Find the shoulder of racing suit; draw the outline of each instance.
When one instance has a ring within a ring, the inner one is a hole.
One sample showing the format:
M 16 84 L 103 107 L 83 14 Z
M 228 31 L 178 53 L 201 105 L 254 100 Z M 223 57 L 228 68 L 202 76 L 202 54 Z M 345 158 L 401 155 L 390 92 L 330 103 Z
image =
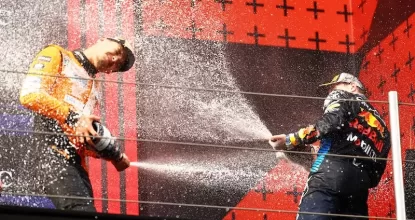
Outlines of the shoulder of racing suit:
M 324 113 L 322 117 L 314 124 L 301 129 L 297 132 L 289 134 L 291 144 L 295 146 L 300 145 L 307 144 L 311 144 L 315 142 L 325 136 L 333 132 L 336 132 L 346 125 L 348 119 L 349 119 L 355 115 L 360 111 L 359 102 L 355 101 L 357 98 L 365 99 L 364 95 L 360 97 L 360 96 L 341 90 L 333 90 L 326 98 L 324 102 L 323 109 Z
M 341 107 L 347 107 L 343 105 L 347 103 L 345 102 L 350 102 L 350 100 L 357 99 L 358 96 L 354 94 L 347 92 L 343 90 L 333 90 L 333 91 L 329 93 L 324 102 L 323 107 L 324 114 L 327 113 L 342 110 L 339 108 L 342 104 L 343 106 Z M 360 98 L 363 99 L 363 97 Z
M 361 104 L 365 102 L 366 98 L 364 95 L 354 94 L 347 92 L 343 90 L 333 90 L 327 97 L 324 102 L 323 109 L 323 116 L 317 121 L 315 125 L 318 132 L 320 136 L 324 136 L 333 132 L 339 132 L 342 128 L 347 127 L 348 121 L 355 117 L 362 111 Z
M 58 123 L 63 124 L 66 122 L 67 116 L 69 114 L 70 106 L 66 103 L 59 100 L 52 96 L 49 92 L 55 83 L 62 70 L 63 55 L 69 54 L 69 52 L 57 45 L 48 45 L 41 50 L 32 61 L 27 74 L 24 80 L 20 93 L 20 101 L 23 106 L 43 116 L 56 120 Z
M 61 67 L 62 63 L 62 54 L 65 50 L 59 46 L 57 45 L 49 45 L 45 47 L 36 55 L 36 56 L 33 60 L 30 66 L 28 73 L 29 75 L 32 74 L 38 73 L 39 74 L 57 74 L 59 71 Z

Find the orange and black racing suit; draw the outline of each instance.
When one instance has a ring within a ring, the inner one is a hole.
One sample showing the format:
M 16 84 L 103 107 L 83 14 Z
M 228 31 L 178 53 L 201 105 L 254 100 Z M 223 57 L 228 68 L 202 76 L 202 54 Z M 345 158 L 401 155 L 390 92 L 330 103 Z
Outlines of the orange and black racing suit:
M 316 159 L 311 168 L 308 180 L 300 205 L 298 219 L 333 219 L 332 216 L 300 214 L 302 212 L 333 213 L 341 214 L 368 215 L 367 205 L 368 189 L 377 186 L 386 167 L 386 161 L 390 148 L 390 135 L 386 125 L 378 111 L 369 103 L 364 95 L 354 94 L 341 90 L 334 90 L 327 97 L 324 104 L 324 114 L 316 123 L 287 136 L 287 143 L 296 146 L 313 143 L 320 139 L 320 148 Z M 350 157 L 340 157 L 345 154 Z
M 35 153 L 38 166 L 33 168 L 37 180 L 43 192 L 50 195 L 92 197 L 92 191 L 85 160 L 87 156 L 100 157 L 93 151 L 88 149 L 82 144 L 76 141 L 74 126 L 77 117 L 82 114 L 91 114 L 98 98 L 98 85 L 94 78 L 97 71 L 81 51 L 68 51 L 56 45 L 49 45 L 36 55 L 32 63 L 23 84 L 20 95 L 21 104 L 35 113 L 35 130 L 37 134 L 35 140 L 36 148 Z M 73 209 L 95 211 L 92 200 L 80 200 L 50 197 L 57 209 Z

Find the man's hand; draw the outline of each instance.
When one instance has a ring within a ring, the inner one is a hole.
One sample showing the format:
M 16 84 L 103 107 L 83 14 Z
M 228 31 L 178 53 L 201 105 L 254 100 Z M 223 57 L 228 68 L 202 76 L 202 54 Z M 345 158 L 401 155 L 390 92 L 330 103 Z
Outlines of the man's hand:
M 77 123 L 75 125 L 75 133 L 77 136 L 77 140 L 82 144 L 87 143 L 91 146 L 95 146 L 94 145 L 90 136 L 96 136 L 98 135 L 96 131 L 94 129 L 92 125 L 93 121 L 100 121 L 100 117 L 99 117 L 95 115 L 82 115 L 79 119 Z
M 127 154 L 123 153 L 122 156 L 121 160 L 117 161 L 111 161 L 111 162 L 117 170 L 119 172 L 123 171 L 129 167 L 130 165 L 130 161 L 126 155 Z
M 285 150 L 287 149 L 286 142 L 286 135 L 284 134 L 278 134 L 280 135 L 275 135 L 270 138 L 269 142 L 271 146 L 272 146 L 274 150 Z

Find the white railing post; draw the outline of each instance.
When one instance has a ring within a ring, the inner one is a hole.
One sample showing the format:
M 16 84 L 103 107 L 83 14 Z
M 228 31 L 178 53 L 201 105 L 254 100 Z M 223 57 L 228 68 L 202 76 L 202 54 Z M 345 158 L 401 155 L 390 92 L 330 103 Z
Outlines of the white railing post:
M 392 157 L 393 161 L 393 174 L 395 195 L 396 207 L 396 214 L 397 220 L 405 220 L 406 218 L 405 200 L 403 179 L 402 162 L 402 156 L 400 138 L 399 116 L 398 101 L 397 91 L 391 91 L 388 93 L 389 103 L 389 109 L 391 136 Z

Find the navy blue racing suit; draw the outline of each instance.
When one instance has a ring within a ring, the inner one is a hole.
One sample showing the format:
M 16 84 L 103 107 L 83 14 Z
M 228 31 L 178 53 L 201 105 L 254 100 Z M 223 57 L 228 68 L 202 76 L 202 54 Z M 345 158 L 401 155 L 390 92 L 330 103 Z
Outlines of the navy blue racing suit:
M 364 95 L 351 93 L 341 90 L 334 90 L 329 94 L 324 103 L 324 114 L 315 124 L 301 129 L 297 132 L 288 135 L 289 141 L 295 147 L 313 143 L 320 139 L 320 148 L 316 159 L 312 165 L 308 179 L 299 208 L 297 219 L 305 220 L 342 219 L 341 214 L 348 215 L 368 215 L 367 201 L 369 188 L 377 186 L 386 167 L 386 160 L 378 160 L 387 157 L 390 150 L 390 134 L 386 125 L 378 111 L 369 103 Z M 334 215 L 326 215 L 310 214 L 310 212 L 317 213 L 329 213 Z M 343 157 L 338 155 L 347 155 L 350 157 Z M 336 217 L 336 213 L 341 215 Z

